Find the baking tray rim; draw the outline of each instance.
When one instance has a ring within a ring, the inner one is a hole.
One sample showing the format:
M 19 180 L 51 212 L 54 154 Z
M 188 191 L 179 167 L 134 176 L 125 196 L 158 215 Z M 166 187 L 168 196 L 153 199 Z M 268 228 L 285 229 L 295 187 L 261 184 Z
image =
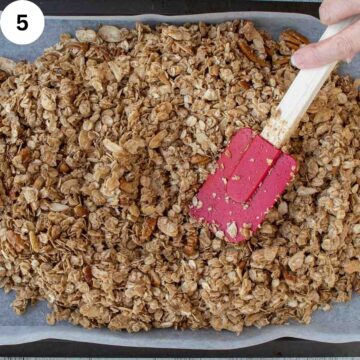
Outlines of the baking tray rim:
M 19 334 L 16 329 L 29 326 L 3 326 L 8 332 L 0 334 L 0 345 L 15 345 L 48 339 L 52 339 L 117 346 L 139 347 L 139 339 L 145 334 L 165 334 L 169 329 L 152 329 L 148 332 L 132 333 L 120 332 L 124 338 L 119 337 L 116 344 L 99 332 L 107 332 L 107 329 L 98 329 L 86 330 L 77 326 L 71 328 L 60 326 L 35 326 L 30 334 Z M 287 12 L 251 11 L 236 11 L 230 12 L 203 13 L 186 15 L 165 15 L 148 13 L 136 15 L 103 15 L 99 16 L 91 15 L 87 16 L 71 15 L 45 15 L 46 20 L 76 20 L 117 21 L 140 22 L 159 22 L 186 23 L 203 21 L 209 23 L 231 21 L 237 18 L 245 18 L 249 15 L 262 17 L 270 14 L 274 17 L 307 18 L 320 23 L 319 19 L 312 15 Z M 347 334 L 345 339 L 332 332 L 324 333 L 308 327 L 306 333 L 299 332 L 299 327 L 304 328 L 306 326 L 296 323 L 296 327 L 284 325 L 267 327 L 267 331 L 259 333 L 255 336 L 247 339 L 241 336 L 242 340 L 241 344 L 233 341 L 237 338 L 236 334 L 224 330 L 223 332 L 230 334 L 222 344 L 222 349 L 226 350 L 249 347 L 261 344 L 281 338 L 290 337 L 305 340 L 310 340 L 338 344 L 360 341 L 360 334 Z M 218 343 L 207 342 L 206 346 L 187 346 L 188 340 L 157 336 L 156 341 L 150 348 L 192 349 L 197 350 L 219 350 Z M 213 336 L 220 333 L 210 329 L 200 329 L 195 332 L 211 332 Z M 171 329 L 171 330 L 180 336 L 183 331 Z M 84 340 L 84 330 L 86 333 L 86 340 Z M 326 334 L 326 340 L 323 339 Z

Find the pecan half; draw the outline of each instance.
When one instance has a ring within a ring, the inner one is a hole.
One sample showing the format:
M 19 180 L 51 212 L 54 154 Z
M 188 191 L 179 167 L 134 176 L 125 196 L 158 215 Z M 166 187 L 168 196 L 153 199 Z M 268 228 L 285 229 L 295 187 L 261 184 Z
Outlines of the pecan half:
M 267 65 L 266 61 L 260 58 L 251 48 L 246 42 L 245 40 L 239 40 L 238 43 L 238 45 L 243 54 L 251 61 L 262 67 L 268 66 Z
M 309 44 L 310 41 L 306 37 L 291 29 L 289 29 L 282 32 L 279 38 L 286 43 L 287 46 L 291 49 L 296 50 L 302 45 Z

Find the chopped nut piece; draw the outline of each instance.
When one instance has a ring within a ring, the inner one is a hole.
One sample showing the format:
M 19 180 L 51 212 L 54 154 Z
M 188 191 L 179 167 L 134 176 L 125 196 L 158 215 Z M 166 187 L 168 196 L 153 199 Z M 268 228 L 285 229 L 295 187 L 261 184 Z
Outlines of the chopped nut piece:
M 263 67 L 267 66 L 267 65 L 266 61 L 257 56 L 255 53 L 247 43 L 243 40 L 239 40 L 238 43 L 240 49 L 248 59 L 260 66 Z
M 34 252 L 39 252 L 40 248 L 38 239 L 34 231 L 30 231 L 29 234 L 29 238 L 31 247 Z
M 251 86 L 250 85 L 247 81 L 243 80 L 240 80 L 239 84 L 241 87 L 242 88 L 246 90 L 250 89 Z
M 25 200 L 27 204 L 30 204 L 36 201 L 37 201 L 38 197 L 38 190 L 35 188 L 30 187 L 26 187 L 24 188 L 23 188 L 22 192 L 24 196 Z
M 88 209 L 80 205 L 77 205 L 74 209 L 74 213 L 76 217 L 86 217 L 89 213 Z
M 160 217 L 157 221 L 157 225 L 161 232 L 168 236 L 173 237 L 175 237 L 178 233 L 178 226 L 174 223 L 170 221 L 167 217 Z
M 90 266 L 85 266 L 83 269 L 84 278 L 85 280 L 88 284 L 88 285 L 92 286 L 93 283 L 92 278 L 92 271 Z
M 151 239 L 150 238 L 154 231 L 157 223 L 157 220 L 154 218 L 146 218 L 143 223 L 142 226 L 141 238 L 145 240 Z
M 24 242 L 19 234 L 15 233 L 11 230 L 6 231 L 6 235 L 7 239 L 11 246 L 15 247 L 14 248 L 17 252 L 21 252 L 25 247 L 25 246 Z
M 203 97 L 205 100 L 214 101 L 218 99 L 218 97 L 216 91 L 212 89 L 207 89 L 204 94 Z
M 196 230 L 193 226 L 189 225 L 186 229 L 186 243 L 184 247 L 184 253 L 188 256 L 193 256 L 195 255 L 197 251 L 198 239 L 198 235 Z
M 254 262 L 254 263 L 259 264 L 265 263 L 265 264 L 273 262 L 278 252 L 278 247 L 276 246 L 272 246 L 274 247 L 269 247 L 257 250 L 253 252 L 251 257 Z
M 145 141 L 142 139 L 130 139 L 124 144 L 124 148 L 130 153 L 136 155 L 139 151 L 139 149 L 144 148 L 146 145 Z
M 280 36 L 280 40 L 283 40 L 290 49 L 296 50 L 301 46 L 299 45 L 309 44 L 310 41 L 304 36 L 297 32 L 291 29 L 285 31 L 283 31 Z
M 71 170 L 69 166 L 64 162 L 62 162 L 59 167 L 59 171 L 64 174 L 66 174 L 70 172 Z
M 61 185 L 60 190 L 62 193 L 67 195 L 72 193 L 76 193 L 79 192 L 79 181 L 76 179 L 70 179 L 68 180 L 67 180 Z
M 152 137 L 149 143 L 149 148 L 154 149 L 159 148 L 161 144 L 164 139 L 165 139 L 167 135 L 167 131 L 166 130 L 162 130 Z
M 212 160 L 210 158 L 199 154 L 198 154 L 191 156 L 190 162 L 193 164 L 199 164 L 203 165 L 208 163 Z
M 304 253 L 302 252 L 298 252 L 289 259 L 289 263 L 288 264 L 291 270 L 295 272 L 296 271 L 302 267 L 304 262 Z
M 129 58 L 125 56 L 120 56 L 115 60 L 117 61 L 112 61 L 108 62 L 108 66 L 109 66 L 117 81 L 120 82 L 124 77 L 130 73 L 130 65 Z

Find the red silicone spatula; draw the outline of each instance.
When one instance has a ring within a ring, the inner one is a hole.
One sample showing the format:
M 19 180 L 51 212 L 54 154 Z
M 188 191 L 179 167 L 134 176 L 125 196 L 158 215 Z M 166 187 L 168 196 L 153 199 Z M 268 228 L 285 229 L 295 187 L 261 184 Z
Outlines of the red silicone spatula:
M 209 176 L 197 195 L 194 199 L 190 211 L 191 215 L 210 224 L 213 231 L 225 236 L 230 242 L 238 242 L 248 238 L 261 224 L 270 208 L 274 205 L 292 179 L 296 170 L 296 160 L 278 149 L 287 141 L 297 126 L 299 121 L 334 68 L 337 62 L 319 68 L 300 71 L 283 98 L 276 111 L 260 135 L 255 134 L 251 129 L 245 128 L 237 132 L 232 138 L 230 143 L 217 162 L 217 169 L 214 174 Z M 331 37 L 342 30 L 355 19 L 350 19 L 328 27 L 320 40 Z

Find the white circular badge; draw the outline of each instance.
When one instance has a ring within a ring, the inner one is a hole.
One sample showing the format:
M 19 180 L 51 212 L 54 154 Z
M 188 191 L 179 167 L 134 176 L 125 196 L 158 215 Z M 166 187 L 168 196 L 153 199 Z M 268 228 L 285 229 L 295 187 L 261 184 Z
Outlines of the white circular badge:
M 21 45 L 30 44 L 37 40 L 43 32 L 45 24 L 44 16 L 40 8 L 35 4 L 26 0 L 18 0 L 9 4 L 4 10 L 1 15 L 0 22 L 0 27 L 3 34 L 10 42 Z

